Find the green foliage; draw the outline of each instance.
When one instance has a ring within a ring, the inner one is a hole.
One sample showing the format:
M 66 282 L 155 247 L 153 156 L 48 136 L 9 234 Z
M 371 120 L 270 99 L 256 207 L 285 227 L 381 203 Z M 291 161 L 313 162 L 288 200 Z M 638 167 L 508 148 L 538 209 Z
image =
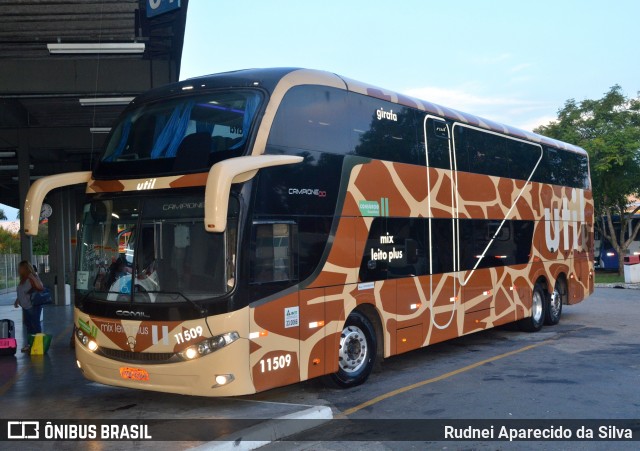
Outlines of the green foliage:
M 13 254 L 21 252 L 20 242 L 20 238 L 19 234 L 13 234 L 1 228 L 0 229 L 0 254 Z M 33 255 L 48 255 L 49 251 L 48 232 L 48 224 L 41 224 L 39 227 L 39 231 L 38 236 L 33 238 L 32 243 Z
M 18 234 L 13 234 L 1 228 L 0 229 L 0 254 L 20 253 L 20 240 Z
M 48 255 L 49 253 L 48 227 L 48 224 L 39 224 L 39 231 L 37 236 L 32 238 L 32 250 L 34 255 Z
M 631 234 L 627 233 L 630 217 L 639 211 L 640 207 L 631 209 L 629 197 L 640 195 L 640 97 L 631 98 L 626 96 L 619 85 L 614 85 L 601 99 L 577 101 L 573 99 L 568 100 L 558 112 L 558 119 L 535 130 L 537 133 L 581 146 L 589 153 L 596 218 L 605 217 L 605 227 L 597 220 L 596 225 L 617 251 L 620 259 L 620 273 L 622 269 L 622 260 L 628 248 L 640 229 L 640 220 Z M 615 217 L 620 218 L 621 230 L 617 235 L 612 222 Z

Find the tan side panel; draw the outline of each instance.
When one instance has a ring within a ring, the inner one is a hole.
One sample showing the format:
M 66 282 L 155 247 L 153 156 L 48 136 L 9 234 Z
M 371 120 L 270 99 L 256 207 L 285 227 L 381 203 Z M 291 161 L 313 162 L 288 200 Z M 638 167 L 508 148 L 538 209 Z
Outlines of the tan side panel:
M 300 314 L 300 380 L 304 380 L 325 374 L 325 353 L 326 347 L 325 332 L 327 329 L 325 326 L 325 305 L 324 288 L 304 290 L 299 292 Z
M 399 354 L 416 349 L 422 346 L 423 342 L 423 335 L 422 324 L 412 326 L 403 328 L 397 330 L 396 343 L 396 348 L 397 354 Z
M 252 339 L 256 344 L 251 345 L 250 364 L 254 385 L 258 391 L 297 382 L 300 380 L 299 350 L 300 346 L 300 325 L 291 327 L 285 327 L 287 312 L 291 321 L 291 316 L 297 309 L 299 318 L 299 306 L 298 293 L 296 292 L 250 309 L 250 333 L 267 332 L 256 338 Z
M 357 270 L 358 265 L 355 259 L 356 245 L 354 238 L 356 235 L 356 223 L 359 218 L 347 218 L 343 217 L 339 221 L 338 227 L 336 233 L 329 255 L 322 271 L 318 276 L 315 281 L 310 284 L 308 288 L 351 284 L 357 281 Z

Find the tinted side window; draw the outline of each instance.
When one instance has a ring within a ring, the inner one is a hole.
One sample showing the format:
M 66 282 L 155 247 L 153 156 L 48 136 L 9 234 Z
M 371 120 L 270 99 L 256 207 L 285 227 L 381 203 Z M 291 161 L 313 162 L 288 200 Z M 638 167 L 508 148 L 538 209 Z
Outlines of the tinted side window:
M 360 269 L 360 280 L 371 281 L 425 275 L 430 273 L 429 256 L 431 256 L 431 274 L 449 273 L 453 271 L 456 257 L 453 251 L 453 228 L 455 223 L 459 225 L 460 247 L 460 270 L 470 270 L 474 268 L 480 256 L 484 254 L 477 268 L 487 268 L 528 263 L 532 244 L 534 222 L 521 220 L 506 221 L 500 228 L 501 221 L 491 220 L 474 220 L 466 219 L 456 220 L 441 218 L 381 218 L 373 220 Z M 429 224 L 431 224 L 431 250 L 429 250 Z M 493 242 L 488 246 L 494 236 Z
M 251 277 L 251 283 L 261 283 L 291 281 L 297 279 L 295 257 L 297 228 L 295 224 L 287 223 L 270 223 L 266 224 L 255 224 L 252 244 Z
M 545 147 L 543 160 L 540 166 L 534 175 L 533 180 L 542 183 L 546 183 L 583 189 L 589 189 L 589 175 L 588 160 L 586 156 L 571 152 L 549 147 Z
M 424 218 L 375 218 L 370 229 L 369 236 L 361 264 L 360 277 L 361 281 L 371 281 L 416 276 L 428 274 L 428 260 L 426 228 L 428 224 Z
M 510 139 L 504 138 L 507 144 L 506 149 L 510 164 L 510 177 L 514 179 L 528 180 L 531 175 L 533 170 L 540 159 L 541 151 L 539 146 Z M 536 171 L 540 170 L 541 160 Z
M 268 140 L 268 145 L 310 150 L 315 150 L 332 153 L 343 154 L 349 152 L 348 123 L 349 118 L 346 91 L 329 87 L 307 85 L 294 87 L 286 93 L 275 117 Z
M 573 152 L 564 151 L 560 151 L 560 158 L 562 169 L 561 176 L 562 184 L 566 186 L 582 188 L 588 187 L 588 161 L 586 157 Z
M 500 227 L 501 221 L 491 220 L 477 220 L 461 219 L 459 223 L 461 240 L 461 254 L 460 265 L 462 270 L 472 270 L 479 258 L 484 252 L 484 256 L 476 268 L 487 268 L 528 263 L 533 237 L 533 221 L 515 220 L 507 221 Z M 492 237 L 496 238 L 491 242 Z
M 457 164 L 457 169 L 462 171 L 508 178 L 524 180 L 528 179 L 540 157 L 540 147 L 503 136 L 471 128 L 455 125 L 454 130 Z
M 453 242 L 453 231 L 454 219 L 435 218 L 431 220 L 431 242 L 432 246 L 431 250 L 432 264 L 432 268 L 433 274 L 445 273 L 452 272 L 454 267 Z
M 457 164 L 458 170 L 501 177 L 509 177 L 509 161 L 504 140 L 505 139 L 495 135 L 466 127 L 456 126 L 454 130 Z
M 404 163 L 421 165 L 425 165 L 424 147 L 418 142 L 418 125 L 416 121 L 416 115 L 412 109 L 374 98 L 354 93 L 349 93 L 349 101 L 351 113 L 350 128 L 350 136 L 353 153 L 360 156 L 371 158 Z
M 429 118 L 426 122 L 423 132 L 426 131 L 426 135 L 428 155 L 428 166 L 445 169 L 450 169 L 450 152 L 449 148 L 450 138 L 450 132 L 445 121 Z
M 317 268 L 321 257 L 326 246 L 332 222 L 332 217 L 323 217 L 301 216 L 297 218 L 298 232 L 298 251 L 299 279 L 304 280 L 312 274 Z

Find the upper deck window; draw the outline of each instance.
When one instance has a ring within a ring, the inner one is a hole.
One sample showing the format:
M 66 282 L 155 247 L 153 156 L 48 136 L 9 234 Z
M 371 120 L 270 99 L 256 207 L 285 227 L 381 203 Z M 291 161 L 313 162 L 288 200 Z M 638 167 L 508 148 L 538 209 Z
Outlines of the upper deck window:
M 222 91 L 199 96 L 183 97 L 144 104 L 125 113 L 111 135 L 96 172 L 96 176 L 138 176 L 164 174 L 175 174 L 206 171 L 213 164 L 224 159 L 242 155 L 245 150 L 250 132 L 261 98 L 257 91 Z

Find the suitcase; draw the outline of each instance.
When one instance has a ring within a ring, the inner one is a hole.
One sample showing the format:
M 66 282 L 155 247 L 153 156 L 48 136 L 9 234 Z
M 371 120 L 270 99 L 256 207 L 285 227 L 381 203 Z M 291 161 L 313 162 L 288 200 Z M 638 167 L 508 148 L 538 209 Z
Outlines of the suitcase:
M 0 356 L 15 355 L 17 348 L 17 344 L 16 340 L 14 336 L 14 321 L 7 319 L 2 319 L 0 322 Z
M 0 356 L 10 356 L 16 354 L 17 347 L 17 343 L 15 338 L 7 338 L 3 339 L 0 339 Z
M 15 338 L 14 323 L 12 320 L 8 319 L 3 319 L 1 320 L 0 321 L 0 339 Z

